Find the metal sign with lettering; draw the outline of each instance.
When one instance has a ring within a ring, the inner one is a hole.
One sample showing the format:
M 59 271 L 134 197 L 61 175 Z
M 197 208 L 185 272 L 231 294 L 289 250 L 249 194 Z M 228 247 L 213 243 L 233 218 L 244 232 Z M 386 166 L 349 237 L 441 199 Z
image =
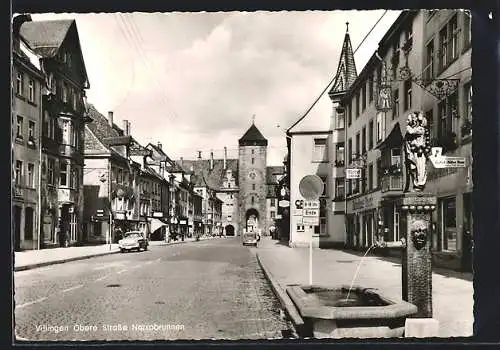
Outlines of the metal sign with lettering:
M 357 168 L 347 168 L 346 170 L 345 168 L 346 178 L 349 179 L 357 179 L 361 178 L 361 169 Z
M 318 216 L 314 217 L 305 216 L 303 217 L 303 221 L 302 223 L 306 225 L 316 226 L 319 225 L 319 218 Z
M 461 157 L 443 156 L 441 147 L 433 147 L 431 150 L 431 154 L 429 158 L 434 167 L 438 169 L 447 168 L 464 168 L 467 166 L 465 157 Z
M 303 224 L 310 225 L 319 225 L 319 218 L 320 204 L 319 200 L 308 200 L 304 202 L 303 219 Z
M 312 217 L 319 216 L 319 209 L 305 209 L 303 215 L 304 217 L 309 216 L 307 217 Z
M 304 209 L 319 209 L 320 207 L 320 201 L 318 200 L 307 200 L 305 201 L 304 202 Z

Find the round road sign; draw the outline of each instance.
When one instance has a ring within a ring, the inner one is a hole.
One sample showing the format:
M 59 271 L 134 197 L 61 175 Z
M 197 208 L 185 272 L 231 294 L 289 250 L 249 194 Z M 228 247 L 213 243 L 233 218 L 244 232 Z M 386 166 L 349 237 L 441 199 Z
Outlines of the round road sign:
M 315 175 L 305 175 L 301 180 L 299 184 L 299 191 L 302 196 L 307 200 L 315 200 L 320 197 L 324 190 L 324 184 L 322 180 L 319 176 Z

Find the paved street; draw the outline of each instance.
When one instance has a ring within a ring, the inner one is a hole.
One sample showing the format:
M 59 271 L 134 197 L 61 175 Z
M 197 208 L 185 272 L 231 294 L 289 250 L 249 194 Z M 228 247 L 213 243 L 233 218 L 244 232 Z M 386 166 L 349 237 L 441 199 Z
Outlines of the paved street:
M 238 237 L 168 246 L 152 246 L 149 251 L 110 255 L 29 270 L 15 273 L 15 298 L 17 307 L 15 313 L 16 334 L 20 339 L 39 340 L 97 340 L 260 339 L 279 338 L 289 334 L 289 324 L 280 317 L 279 305 L 260 269 L 251 248 L 242 247 Z

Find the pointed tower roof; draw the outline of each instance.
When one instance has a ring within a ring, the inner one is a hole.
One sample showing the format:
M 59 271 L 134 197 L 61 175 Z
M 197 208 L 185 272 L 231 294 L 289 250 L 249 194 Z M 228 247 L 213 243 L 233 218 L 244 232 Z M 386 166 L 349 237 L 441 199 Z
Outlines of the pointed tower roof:
M 242 146 L 252 146 L 256 145 L 261 146 L 267 146 L 268 142 L 262 134 L 255 125 L 253 121 L 252 124 L 248 130 L 246 132 L 239 140 L 239 145 Z
M 339 62 L 337 72 L 331 89 L 329 92 L 330 96 L 341 93 L 345 92 L 353 83 L 357 77 L 357 72 L 349 33 L 348 22 L 346 22 L 347 27 Z

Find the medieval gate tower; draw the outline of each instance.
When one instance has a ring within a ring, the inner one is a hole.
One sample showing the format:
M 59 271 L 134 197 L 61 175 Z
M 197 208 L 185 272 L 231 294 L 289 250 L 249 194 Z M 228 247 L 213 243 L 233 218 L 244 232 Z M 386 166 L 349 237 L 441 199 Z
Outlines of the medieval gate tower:
M 242 233 L 244 229 L 251 230 L 261 230 L 264 235 L 268 230 L 266 205 L 267 189 L 266 169 L 267 163 L 267 148 L 268 142 L 257 128 L 253 122 L 247 131 L 239 140 L 239 201 L 238 216 L 240 231 L 238 234 Z

